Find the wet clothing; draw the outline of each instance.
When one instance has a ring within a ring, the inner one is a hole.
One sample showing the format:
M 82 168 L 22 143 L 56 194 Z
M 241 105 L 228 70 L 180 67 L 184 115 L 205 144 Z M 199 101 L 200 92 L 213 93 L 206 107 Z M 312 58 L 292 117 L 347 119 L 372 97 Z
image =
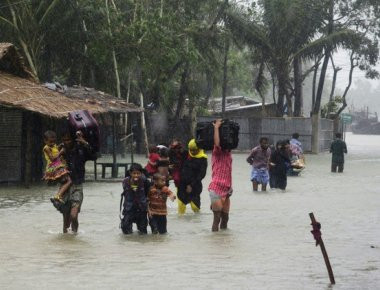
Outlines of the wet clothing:
M 214 192 L 222 197 L 224 197 L 231 191 L 232 187 L 232 159 L 231 152 L 226 150 L 222 150 L 222 148 L 218 146 L 214 146 L 212 157 L 212 180 L 207 190 Z
M 263 149 L 260 145 L 255 147 L 254 147 L 251 152 L 247 159 L 247 162 L 252 165 L 253 168 L 258 169 L 267 169 L 268 167 L 268 163 L 271 155 L 271 151 L 269 147 L 267 149 Z
M 303 155 L 303 149 L 302 144 L 298 139 L 292 138 L 290 141 L 290 145 L 294 145 L 294 148 L 298 147 L 297 149 L 301 155 L 302 153 Z
M 145 168 L 147 172 L 151 175 L 155 174 L 157 172 L 157 162 L 160 158 L 159 154 L 157 153 L 150 153 L 149 156 L 149 161 Z M 156 166 L 154 166 L 149 162 L 156 164 Z
M 269 180 L 269 174 L 268 169 L 264 168 L 260 168 L 260 169 L 253 168 L 251 174 L 251 181 L 254 181 L 258 183 L 259 184 L 265 185 L 268 184 Z
M 71 179 L 73 184 L 77 185 L 82 184 L 85 180 L 85 165 L 86 161 L 90 160 L 94 160 L 96 153 L 90 145 L 83 145 L 76 143 L 75 144 L 72 149 L 67 149 L 64 155 L 68 169 L 69 170 Z
M 203 190 L 202 181 L 206 174 L 207 170 L 207 157 L 195 158 L 188 155 L 187 159 L 184 161 L 181 172 L 181 179 L 177 195 L 178 199 L 185 205 L 192 202 L 195 204 L 198 209 L 200 209 L 201 203 L 200 196 Z M 190 193 L 186 192 L 186 189 L 189 184 L 192 188 L 192 191 Z
M 149 224 L 151 228 L 153 234 L 157 234 L 158 233 L 163 234 L 167 233 L 167 219 L 166 215 L 152 215 L 149 219 Z
M 80 212 L 81 207 L 83 200 L 83 185 L 81 184 L 77 185 L 73 184 L 69 187 L 68 194 L 65 194 L 63 198 L 64 202 L 63 204 L 59 202 L 53 203 L 54 206 L 63 214 L 70 214 L 71 209 L 77 207 L 78 207 L 78 212 Z
M 173 194 L 167 186 L 162 187 L 164 188 L 159 189 L 154 186 L 152 186 L 149 191 L 148 196 L 149 206 L 148 204 L 150 214 L 153 215 L 167 215 L 167 207 L 166 203 L 168 196 L 172 195 Z
M 172 148 L 170 148 L 169 152 L 169 156 L 170 164 L 173 165 L 173 169 L 171 171 L 171 175 L 176 187 L 178 188 L 180 184 L 181 168 L 182 170 L 183 163 L 185 160 L 187 156 L 187 152 L 182 150 L 178 151 Z
M 272 154 L 270 160 L 270 162 L 276 164 L 273 166 L 271 166 L 270 171 L 270 177 L 271 179 L 270 184 L 271 188 L 279 188 L 283 190 L 285 190 L 285 189 L 287 185 L 287 170 L 290 166 L 290 160 L 288 155 L 286 151 L 284 150 L 275 150 Z
M 124 200 L 122 213 L 121 228 L 124 234 L 130 234 L 133 232 L 132 227 L 133 223 L 136 223 L 138 230 L 142 233 L 147 233 L 147 227 L 148 223 L 147 216 L 147 193 L 149 189 L 150 185 L 149 181 L 143 175 L 139 180 L 136 188 L 132 183 L 131 177 L 125 178 L 123 182 L 123 187 L 122 200 Z
M 59 157 L 53 160 L 52 161 L 46 151 L 50 151 L 53 156 L 57 156 L 59 153 L 59 149 L 58 147 L 55 143 L 52 147 L 45 145 L 43 149 L 43 152 L 46 163 L 46 167 L 45 172 L 43 179 L 50 182 L 58 181 L 59 179 L 69 173 L 69 172 L 64 161 Z
M 339 173 L 343 172 L 344 168 L 344 163 L 332 163 L 331 168 L 331 172 L 337 172 L 337 168 Z
M 336 139 L 336 140 L 332 142 L 330 149 L 330 153 L 332 153 L 332 163 L 339 164 L 343 164 L 344 162 L 344 154 L 347 153 L 347 148 L 346 144 L 343 140 L 339 139 Z

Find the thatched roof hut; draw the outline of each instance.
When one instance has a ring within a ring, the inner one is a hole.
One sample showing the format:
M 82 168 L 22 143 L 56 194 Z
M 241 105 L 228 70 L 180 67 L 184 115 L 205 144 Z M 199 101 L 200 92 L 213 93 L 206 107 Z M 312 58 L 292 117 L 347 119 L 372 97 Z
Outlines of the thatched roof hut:
M 59 130 L 59 126 L 64 124 L 69 112 L 86 109 L 96 115 L 102 115 L 110 112 L 114 121 L 116 114 L 125 113 L 142 112 L 143 110 L 135 105 L 128 103 L 124 100 L 115 98 L 108 94 L 93 89 L 82 87 L 67 88 L 56 84 L 50 84 L 40 85 L 25 65 L 23 59 L 11 43 L 0 43 L 0 159 L 3 165 L 0 169 L 0 182 L 23 182 L 28 183 L 41 180 L 43 166 L 42 162 L 43 132 L 47 129 Z M 116 140 L 115 126 L 113 126 L 113 140 Z M 114 152 L 114 163 L 116 163 L 116 156 Z
M 78 87 L 72 87 L 60 92 L 54 91 L 36 82 L 31 74 L 25 66 L 22 59 L 13 45 L 9 43 L 0 43 L 0 105 L 11 108 L 17 108 L 23 110 L 34 112 L 54 118 L 66 118 L 69 112 L 77 110 L 86 109 L 95 114 L 108 113 L 118 113 L 141 112 L 142 109 L 133 104 L 128 103 L 124 100 L 115 98 L 108 94 L 90 88 Z

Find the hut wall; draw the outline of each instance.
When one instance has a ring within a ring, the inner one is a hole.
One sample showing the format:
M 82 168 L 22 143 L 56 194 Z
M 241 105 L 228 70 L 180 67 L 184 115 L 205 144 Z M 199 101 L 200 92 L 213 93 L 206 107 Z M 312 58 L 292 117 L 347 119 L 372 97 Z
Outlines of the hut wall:
M 22 114 L 21 110 L 11 109 L 5 108 L 0 106 L 0 159 L 1 163 L 0 170 L 0 182 L 17 182 L 21 181 L 22 177 L 22 119 L 23 121 Z

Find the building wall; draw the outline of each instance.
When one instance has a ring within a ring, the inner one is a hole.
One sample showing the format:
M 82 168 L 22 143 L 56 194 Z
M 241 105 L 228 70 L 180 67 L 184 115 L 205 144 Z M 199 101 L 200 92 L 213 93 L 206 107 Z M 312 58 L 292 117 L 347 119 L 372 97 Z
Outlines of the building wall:
M 16 182 L 21 180 L 22 176 L 21 168 L 22 166 L 22 112 L 19 110 L 5 108 L 0 106 L 0 178 L 0 182 Z

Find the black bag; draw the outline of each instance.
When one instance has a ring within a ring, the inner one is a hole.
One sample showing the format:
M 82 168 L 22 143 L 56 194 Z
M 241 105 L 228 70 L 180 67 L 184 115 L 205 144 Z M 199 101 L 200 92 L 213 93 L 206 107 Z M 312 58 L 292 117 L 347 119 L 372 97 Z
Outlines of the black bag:
M 239 124 L 233 121 L 228 120 L 224 120 L 220 128 L 219 127 L 220 144 L 221 148 L 227 150 L 231 150 L 237 148 L 239 140 L 239 128 L 240 130 Z M 195 137 L 197 145 L 201 148 L 205 150 L 212 150 L 214 146 L 214 128 L 212 122 L 198 122 L 196 128 Z
M 229 150 L 235 149 L 238 147 L 239 139 L 239 131 L 240 127 L 238 123 L 228 120 L 224 120 L 219 130 L 220 138 L 220 144 L 222 149 Z
M 212 122 L 198 122 L 196 126 L 196 130 L 195 134 L 196 144 L 197 144 L 199 148 L 201 148 L 205 150 L 212 150 L 214 146 L 214 142 L 213 137 L 214 139 L 214 128 Z

